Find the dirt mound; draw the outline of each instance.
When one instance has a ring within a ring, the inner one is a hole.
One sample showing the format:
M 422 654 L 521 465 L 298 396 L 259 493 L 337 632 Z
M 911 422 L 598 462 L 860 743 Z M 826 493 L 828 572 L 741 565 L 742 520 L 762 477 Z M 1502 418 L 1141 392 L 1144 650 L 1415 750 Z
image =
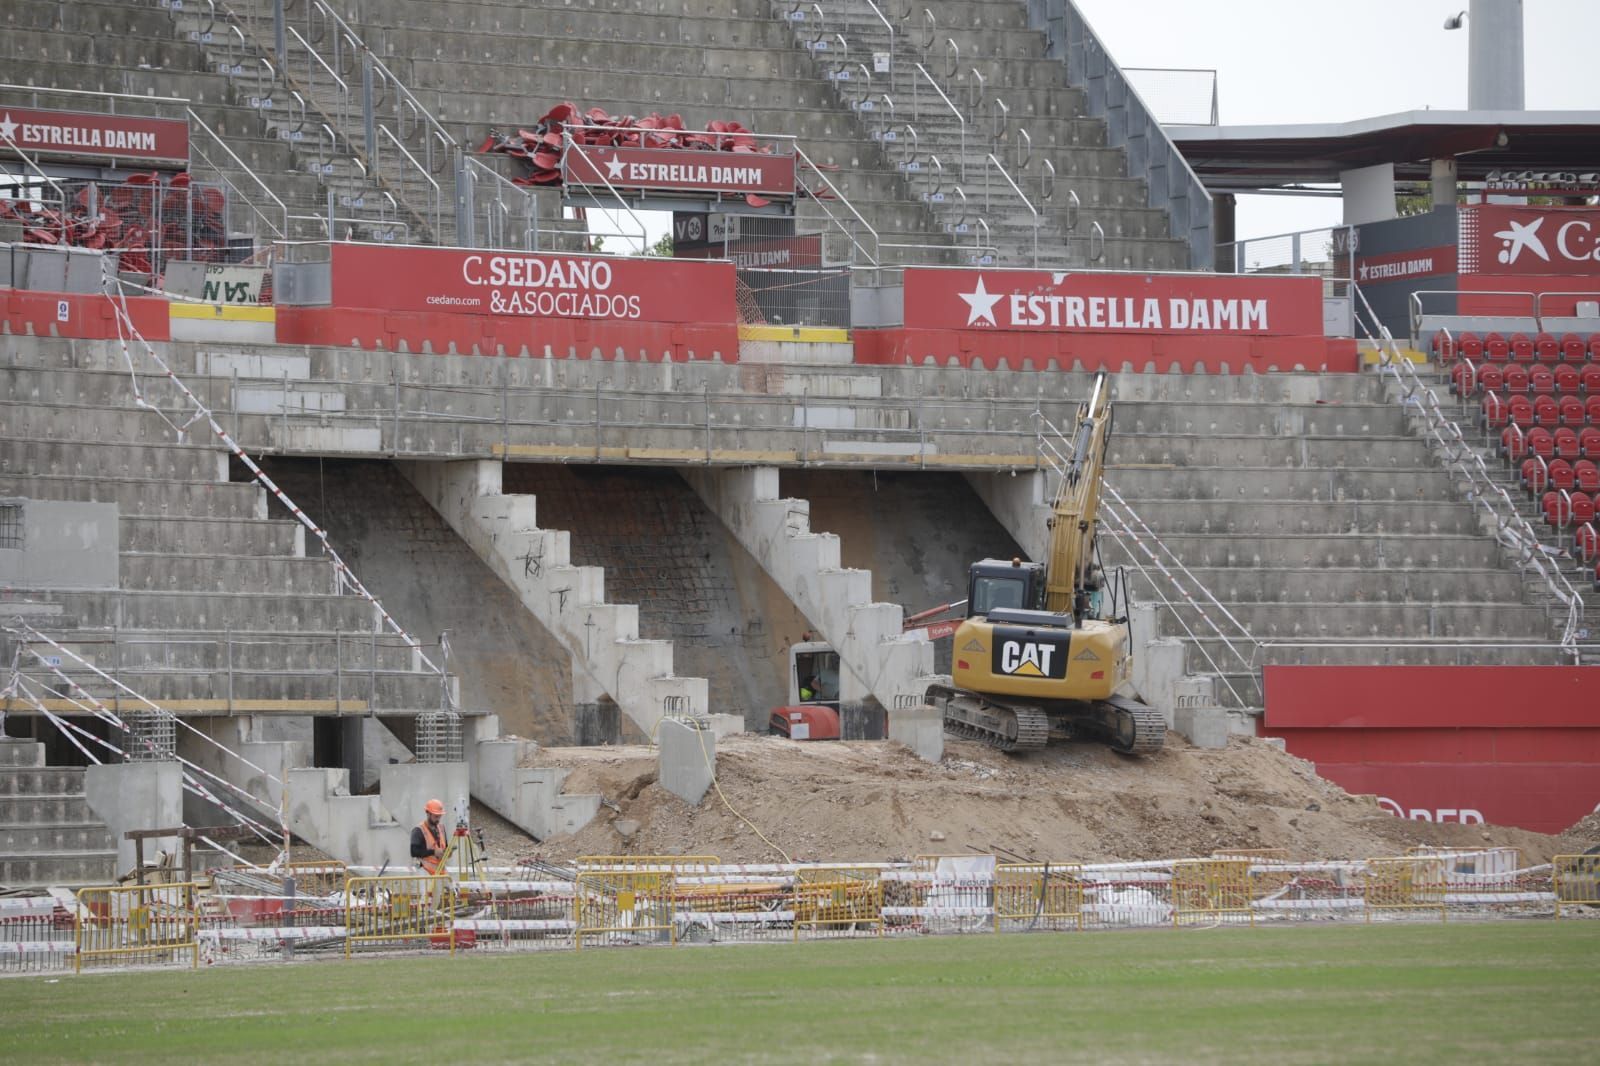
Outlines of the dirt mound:
M 728 805 L 793 859 L 875 860 L 975 851 L 1036 859 L 1104 861 L 1202 856 L 1227 848 L 1284 848 L 1292 858 L 1354 858 L 1401 853 L 1412 845 L 1520 846 L 1527 861 L 1543 861 L 1559 851 L 1557 838 L 1507 827 L 1442 825 L 1400 820 L 1382 811 L 1371 797 L 1355 797 L 1316 775 L 1311 765 L 1261 741 L 1236 739 L 1224 750 L 1194 749 L 1174 735 L 1156 757 L 1129 760 L 1095 744 L 1064 744 L 1012 757 L 973 743 L 949 740 L 942 763 L 925 764 L 900 745 L 885 743 L 801 743 L 746 734 L 720 742 L 716 770 L 725 804 L 714 789 L 697 808 L 685 804 L 655 783 L 655 751 L 644 747 L 543 749 L 536 762 L 571 769 L 565 792 L 598 792 L 614 803 L 578 834 L 549 840 L 537 851 L 546 858 L 571 858 L 585 854 L 713 854 L 725 861 L 771 861 L 780 857 Z
M 1596 811 L 1580 820 L 1563 832 L 1558 839 L 1563 853 L 1583 853 L 1600 846 L 1600 811 Z

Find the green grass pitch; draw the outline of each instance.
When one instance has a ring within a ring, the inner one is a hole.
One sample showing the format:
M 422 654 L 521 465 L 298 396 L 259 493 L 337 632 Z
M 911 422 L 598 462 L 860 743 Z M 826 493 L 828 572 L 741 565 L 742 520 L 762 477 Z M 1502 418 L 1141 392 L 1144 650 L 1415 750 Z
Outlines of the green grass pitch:
M 525 1061 L 681 1063 L 863 1061 L 886 1062 L 1352 1062 L 1600 1061 L 1600 921 L 1526 921 L 1483 924 L 1345 926 L 985 936 L 718 947 L 626 948 L 512 955 L 427 956 L 0 980 L 0 1035 L 9 1062 L 496 1062 Z

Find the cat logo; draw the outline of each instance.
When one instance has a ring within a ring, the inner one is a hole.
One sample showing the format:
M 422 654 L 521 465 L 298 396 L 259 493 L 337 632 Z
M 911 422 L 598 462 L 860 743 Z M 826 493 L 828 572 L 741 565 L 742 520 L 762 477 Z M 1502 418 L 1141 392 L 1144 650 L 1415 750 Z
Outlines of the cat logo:
M 1050 677 L 1052 660 L 1059 650 L 1059 646 L 1028 641 L 1007 640 L 1002 643 L 1000 658 L 1002 673 L 1019 676 Z

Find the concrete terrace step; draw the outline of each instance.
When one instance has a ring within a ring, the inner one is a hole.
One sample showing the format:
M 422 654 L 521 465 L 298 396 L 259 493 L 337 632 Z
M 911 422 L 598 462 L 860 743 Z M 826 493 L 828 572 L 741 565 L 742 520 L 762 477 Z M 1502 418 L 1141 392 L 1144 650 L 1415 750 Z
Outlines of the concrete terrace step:
M 129 515 L 120 517 L 120 548 L 125 553 L 224 555 L 245 554 L 299 558 L 305 555 L 306 532 L 302 523 L 288 519 L 233 519 L 192 517 L 173 515 L 161 516 Z
M 38 823 L 84 825 L 102 824 L 91 809 L 81 792 L 70 794 L 40 795 L 17 794 L 0 796 L 0 825 L 29 825 Z
M 1212 467 L 1251 465 L 1306 468 L 1393 467 L 1427 467 L 1427 446 L 1419 439 L 1401 436 L 1352 438 L 1304 436 L 1289 438 L 1273 435 L 1179 434 L 1147 433 L 1135 436 L 1114 436 L 1107 449 L 1107 466 L 1154 463 Z
M 1143 520 L 1160 533 L 1303 533 L 1426 533 L 1471 534 L 1480 531 L 1477 513 L 1467 503 L 1394 501 L 1320 501 L 1241 499 L 1232 501 L 1124 498 Z
M 81 796 L 84 788 L 84 770 L 79 768 L 13 766 L 0 773 L 0 797 L 22 797 L 35 796 L 43 798 L 66 796 Z
M 85 627 L 115 627 L 119 629 L 269 630 L 274 631 L 301 629 L 340 630 L 353 633 L 376 628 L 373 606 L 363 598 L 352 596 L 312 595 L 286 595 L 254 592 L 144 591 L 83 592 L 55 590 L 46 593 L 51 601 L 58 602 Z
M 124 552 L 121 557 L 120 581 L 123 588 L 132 591 L 206 591 L 217 592 L 241 589 L 271 589 L 274 593 L 333 594 L 336 576 L 329 562 L 321 557 L 218 555 L 174 553 Z
M 380 671 L 405 672 L 418 668 L 417 653 L 392 634 L 381 634 L 370 627 L 361 631 L 320 631 L 312 628 L 280 632 L 262 628 L 230 635 L 212 630 L 172 630 L 150 629 L 112 634 L 106 631 L 60 631 L 41 628 L 63 647 L 104 670 L 157 671 L 225 671 L 229 669 L 265 672 L 299 670 L 363 672 L 374 668 Z M 70 675 L 84 670 L 69 664 L 62 669 Z
M 112 849 L 74 852 L 59 852 L 33 856 L 18 856 L 0 855 L 0 885 L 12 887 L 35 887 L 52 886 L 69 887 L 112 883 L 117 875 L 116 851 Z
M 114 503 L 123 516 L 216 518 L 221 519 L 266 519 L 266 492 L 254 484 L 211 481 L 180 481 L 62 475 L 0 474 L 0 494 L 35 499 Z
M 1356 468 L 1308 469 L 1241 464 L 1225 468 L 1155 463 L 1138 465 L 1107 465 L 1106 481 L 1126 498 L 1137 499 L 1236 500 L 1367 501 L 1424 501 L 1453 506 L 1460 498 L 1450 481 L 1435 468 L 1421 465 L 1388 469 Z
M 1436 566 L 1452 568 L 1491 569 L 1500 565 L 1498 544 L 1486 536 L 1391 534 L 1320 535 L 1276 534 L 1162 534 L 1162 540 L 1189 567 L 1361 568 L 1410 570 Z M 1109 538 L 1102 538 L 1100 548 L 1108 566 L 1131 561 L 1127 550 Z
M 1180 574 L 1180 581 L 1193 591 L 1196 582 L 1227 604 L 1250 602 L 1306 603 L 1327 602 L 1350 604 L 1377 603 L 1430 603 L 1436 600 L 1463 600 L 1468 592 L 1480 597 L 1482 604 L 1521 603 L 1526 587 L 1521 574 L 1505 569 L 1464 570 L 1435 567 L 1407 570 L 1304 568 L 1190 567 L 1188 574 Z M 1135 582 L 1136 596 L 1142 599 L 1139 589 L 1149 590 L 1153 581 L 1170 596 L 1165 580 L 1130 568 L 1129 577 Z
M 156 702 L 176 715 L 201 715 L 231 713 L 341 714 L 421 712 L 439 710 L 445 702 L 439 677 L 435 674 L 412 671 L 370 671 L 358 668 L 268 671 L 236 668 L 232 671 L 138 670 L 123 668 L 115 671 L 113 677 L 143 698 Z M 122 689 L 91 673 L 81 671 L 75 674 L 83 690 L 109 706 L 127 709 L 139 707 L 138 698 L 126 696 Z M 58 713 L 71 707 L 59 706 L 50 708 Z
M 0 855 L 44 857 L 66 853 L 96 853 L 115 854 L 116 842 L 109 830 L 104 825 L 62 824 L 35 824 L 19 826 L 0 825 Z
M 1549 614 L 1543 607 L 1503 604 L 1486 605 L 1480 602 L 1407 604 L 1390 603 L 1234 602 L 1228 604 L 1229 613 L 1258 640 L 1368 640 L 1385 638 L 1427 640 L 1442 638 L 1494 641 L 1535 635 L 1542 638 L 1550 636 Z M 1196 607 L 1181 603 L 1157 608 L 1162 634 L 1170 636 L 1211 631 Z M 1205 612 L 1215 618 L 1214 607 Z
M 8 474 L 169 479 L 175 481 L 227 481 L 227 453 L 212 444 L 131 444 L 119 441 L 77 439 L 65 440 L 24 439 L 8 436 L 0 439 L 0 473 Z

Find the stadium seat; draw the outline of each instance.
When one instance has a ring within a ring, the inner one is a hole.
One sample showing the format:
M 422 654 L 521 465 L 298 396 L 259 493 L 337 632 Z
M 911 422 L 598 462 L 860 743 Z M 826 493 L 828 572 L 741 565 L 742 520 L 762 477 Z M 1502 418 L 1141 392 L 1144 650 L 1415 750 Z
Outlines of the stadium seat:
M 1553 443 L 1555 455 L 1560 459 L 1570 461 L 1576 460 L 1581 454 L 1580 442 L 1577 432 L 1569 427 L 1558 427 L 1553 432 Z
M 1573 468 L 1576 485 L 1578 489 L 1591 495 L 1600 491 L 1600 467 L 1594 460 L 1586 459 L 1579 459 L 1573 463 Z
M 1580 388 L 1585 393 L 1593 395 L 1600 394 L 1600 362 L 1586 364 L 1580 371 Z
M 1491 364 L 1486 364 L 1476 370 L 1475 377 L 1476 385 L 1486 391 L 1492 389 L 1497 391 L 1503 389 L 1505 384 L 1505 372 L 1502 366 Z M 1596 386 L 1595 392 L 1600 393 L 1600 385 Z M 1596 369 L 1600 371 L 1600 364 L 1596 364 Z
M 1463 332 L 1457 339 L 1457 347 L 1459 356 L 1477 361 L 1482 359 L 1484 352 L 1482 339 L 1474 332 Z
M 1541 495 L 1540 510 L 1547 525 L 1558 530 L 1570 524 L 1571 516 L 1570 495 L 1565 492 L 1552 489 Z
M 1563 364 L 1557 366 L 1554 370 L 1554 379 L 1557 393 L 1562 394 L 1575 395 L 1581 391 L 1579 370 L 1572 366 Z
M 1505 427 L 1509 420 L 1509 408 L 1497 393 L 1486 393 L 1480 405 L 1480 424 L 1489 431 Z
M 1569 523 L 1575 525 L 1585 525 L 1592 522 L 1595 516 L 1595 503 L 1592 495 L 1581 492 L 1575 492 L 1570 495 L 1570 510 Z
M 1528 431 L 1527 436 L 1527 443 L 1530 454 L 1547 459 L 1554 458 L 1554 442 L 1552 434 L 1544 428 L 1535 428 Z
M 1515 424 L 1510 424 L 1501 429 L 1500 440 L 1500 452 L 1511 464 L 1517 464 L 1526 457 L 1526 441 L 1524 432 L 1521 427 Z
M 1435 332 L 1430 345 L 1432 352 L 1441 366 L 1450 366 L 1457 357 L 1457 346 L 1448 332 L 1442 329 Z
M 1548 465 L 1544 459 L 1536 455 L 1531 455 L 1522 461 L 1521 468 L 1521 482 L 1530 494 L 1536 496 L 1545 490 L 1548 483 Z
M 1593 563 L 1600 557 L 1600 530 L 1597 530 L 1592 519 L 1588 522 L 1579 525 L 1574 532 L 1573 550 L 1580 563 L 1586 565 Z
M 1535 351 L 1533 341 L 1524 333 L 1517 332 L 1511 335 L 1507 343 L 1510 350 L 1511 361 L 1519 363 L 1532 363 L 1535 359 Z
M 1575 474 L 1571 463 L 1564 459 L 1558 458 L 1548 462 L 1548 485 L 1551 489 L 1561 491 L 1571 491 L 1576 487 Z
M 1554 336 L 1546 332 L 1541 332 L 1535 335 L 1533 342 L 1535 359 L 1541 363 L 1557 363 L 1560 359 L 1560 345 Z
M 1531 428 L 1535 423 L 1536 412 L 1534 404 L 1527 396 L 1514 396 L 1506 400 L 1507 422 L 1519 426 L 1524 429 Z
M 1512 365 L 1504 368 L 1504 378 L 1503 387 L 1507 392 L 1515 394 L 1524 394 L 1530 392 L 1530 374 L 1526 367 L 1519 365 Z
M 1556 400 L 1550 396 L 1540 396 L 1532 400 L 1533 412 L 1533 424 L 1553 429 L 1560 423 L 1559 406 Z M 1527 400 L 1521 396 L 1512 398 L 1518 400 Z
M 1463 360 L 1452 367 L 1450 374 L 1450 392 L 1464 399 L 1471 396 L 1476 390 L 1477 382 L 1477 369 L 1472 363 Z
M 1570 364 L 1581 364 L 1587 360 L 1587 354 L 1584 340 L 1576 333 L 1570 332 L 1563 334 L 1559 342 L 1560 356 L 1562 362 Z
M 1492 332 L 1484 338 L 1484 352 L 1488 361 L 1501 363 L 1510 361 L 1510 346 L 1501 334 Z
M 1600 362 L 1600 332 L 1595 333 L 1591 333 L 1588 337 L 1586 346 L 1588 355 L 1588 361 L 1593 362 Z
M 1552 370 L 1543 366 L 1535 366 L 1528 372 L 1530 391 L 1536 394 L 1550 395 L 1556 392 L 1555 376 Z
M 1560 423 L 1576 430 L 1583 428 L 1587 419 L 1587 413 L 1582 399 L 1578 396 L 1569 395 L 1560 397 L 1558 402 L 1560 415 Z
M 1580 455 L 1586 459 L 1600 461 L 1600 428 L 1591 425 L 1580 431 Z

